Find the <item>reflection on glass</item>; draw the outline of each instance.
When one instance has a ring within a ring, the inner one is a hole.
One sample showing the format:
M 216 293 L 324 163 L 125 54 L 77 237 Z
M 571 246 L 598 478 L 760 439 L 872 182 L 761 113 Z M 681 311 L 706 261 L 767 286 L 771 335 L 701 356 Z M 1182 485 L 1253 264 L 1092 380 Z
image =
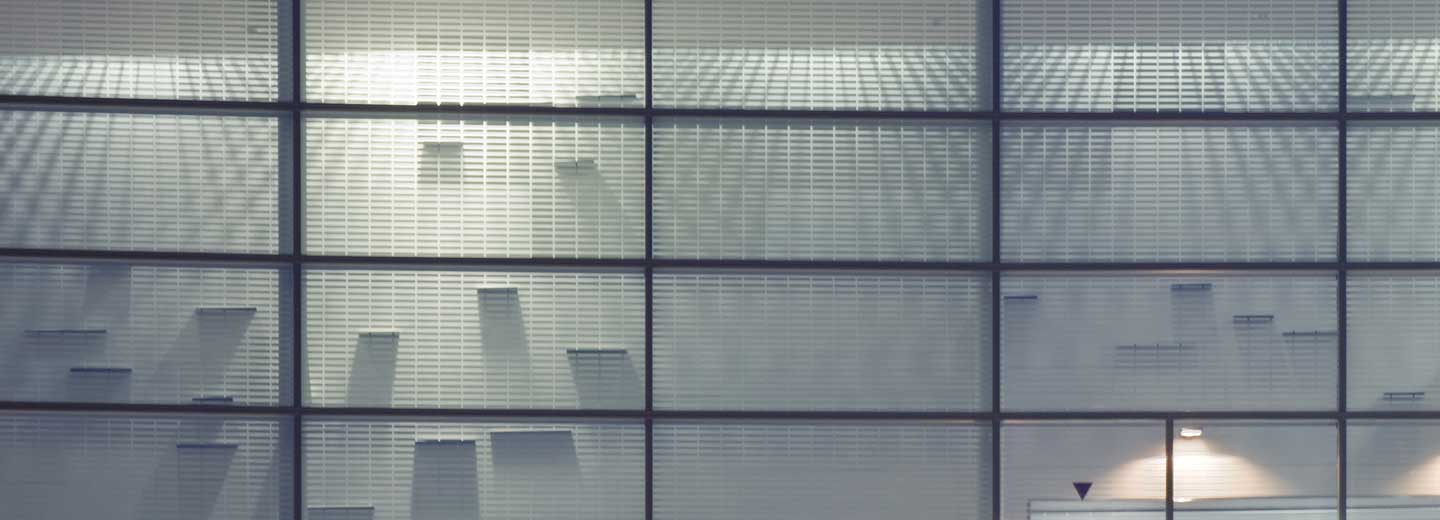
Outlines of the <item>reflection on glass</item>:
M 290 423 L 286 420 L 248 417 L 216 418 L 188 415 L 127 416 L 118 414 L 10 413 L 0 414 L 0 499 L 8 519 L 67 519 L 166 520 L 213 519 L 291 520 L 292 456 Z
M 654 189 L 655 253 L 656 257 L 709 259 L 978 261 L 989 256 L 991 182 L 988 126 L 951 122 L 879 120 L 711 119 L 664 119 L 656 121 Z
M 279 186 L 289 186 L 288 164 L 282 165 L 279 143 L 290 131 L 274 117 L 23 110 L 0 110 L 0 215 L 0 246 L 51 249 L 196 251 L 210 253 L 277 253 L 286 249 L 291 222 Z
M 1006 109 L 1052 111 L 1173 111 L 1177 110 L 1266 111 L 1336 110 L 1338 87 L 1338 18 L 1334 0 L 1213 0 L 1202 2 L 1186 0 L 1005 0 L 1003 22 L 1004 97 Z
M 305 272 L 305 335 L 308 402 L 320 406 L 638 409 L 643 403 L 644 335 L 644 280 L 640 273 L 611 271 L 589 272 L 374 270 L 363 268 L 311 268 Z
M 740 422 L 656 422 L 654 429 L 654 518 L 701 520 L 772 518 L 850 520 L 941 518 L 987 518 L 990 512 L 989 426 L 968 423 L 847 421 L 806 424 L 788 421 Z
M 1347 243 L 1349 259 L 1356 261 L 1433 261 L 1440 258 L 1440 175 L 1436 175 L 1440 154 L 1440 124 L 1425 122 L 1387 122 L 1353 122 L 1347 130 Z
M 1348 70 L 1348 108 L 1352 111 L 1432 111 L 1440 109 L 1440 70 L 1435 59 L 1440 50 L 1440 3 L 1423 0 L 1347 0 Z
M 307 253 L 390 256 L 578 257 L 642 257 L 645 250 L 645 131 L 640 119 L 597 117 L 500 116 L 428 119 L 393 118 L 377 119 L 325 116 L 305 120 L 305 245 Z
M 1436 517 L 1440 512 L 1440 422 L 1411 420 L 1364 421 L 1354 420 L 1347 424 L 1348 476 L 1347 518 L 1359 520 L 1417 520 Z
M 974 410 L 989 406 L 989 277 L 970 274 L 827 272 L 702 272 L 668 271 L 654 274 L 654 330 L 655 400 L 657 407 L 672 409 L 820 410 Z
M 1189 272 L 1071 273 L 1047 272 L 1006 275 L 1001 284 L 1003 406 L 1013 410 L 1270 410 L 1329 409 L 1335 405 L 1337 369 L 1336 282 L 1334 273 L 1246 272 Z
M 986 105 L 979 76 L 983 59 L 977 40 L 989 21 L 978 15 L 976 0 L 891 0 L 877 3 L 852 0 L 821 0 L 801 2 L 778 2 L 767 0 L 656 0 L 654 4 L 654 62 L 655 104 L 661 107 L 823 110 L 973 110 Z
M 644 430 L 641 424 L 610 422 L 577 423 L 546 421 L 503 423 L 447 421 L 384 422 L 377 418 L 350 418 L 342 419 L 309 419 L 304 422 L 304 487 L 307 519 L 436 520 L 472 519 L 535 520 L 565 518 L 589 520 L 644 517 Z
M 1328 421 L 1211 421 L 1176 421 L 1177 430 L 1188 429 L 1199 434 L 1174 439 L 1175 518 L 1186 520 L 1237 520 L 1263 517 L 1290 520 L 1332 520 L 1336 517 L 1338 470 L 1336 426 Z
M 62 1 L 5 1 L 0 7 L 0 93 L 18 95 L 117 98 L 190 99 L 238 101 L 276 101 L 279 81 L 278 51 L 282 37 L 277 25 L 277 13 L 290 10 L 289 0 L 202 1 L 187 0 L 66 0 Z
M 1336 246 L 1338 183 L 1337 129 L 1331 124 L 1257 123 L 1217 124 L 1075 123 L 1021 123 L 1007 124 L 1003 138 L 1003 258 L 1015 261 L 1306 261 L 1334 260 Z
M 1102 520 L 1162 520 L 1165 515 L 1165 431 L 1163 422 L 1021 422 L 1005 422 L 1002 428 L 1002 520 L 1065 520 L 1079 518 Z
M 135 403 L 276 405 L 289 402 L 291 345 L 284 311 L 290 308 L 290 272 L 270 267 L 179 266 L 168 264 L 46 262 L 12 260 L 0 263 L 0 400 Z
M 645 74 L 645 7 L 641 0 L 494 0 L 472 1 L 416 0 L 403 3 L 338 0 L 306 0 L 304 4 L 305 98 L 309 101 L 336 103 L 421 105 L 516 104 L 536 106 L 637 107 L 644 106 Z
M 1440 394 L 1440 354 L 1435 347 L 1435 338 L 1440 336 L 1440 274 L 1432 271 L 1412 272 L 1352 271 L 1347 280 L 1348 385 L 1347 406 L 1353 409 L 1405 410 L 1434 409 Z

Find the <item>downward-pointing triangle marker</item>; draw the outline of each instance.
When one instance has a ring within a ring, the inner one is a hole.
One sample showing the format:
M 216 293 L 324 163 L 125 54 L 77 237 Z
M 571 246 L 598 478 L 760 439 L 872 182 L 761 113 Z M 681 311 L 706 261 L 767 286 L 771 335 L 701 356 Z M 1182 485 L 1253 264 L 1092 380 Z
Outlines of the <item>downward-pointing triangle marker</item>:
M 1084 500 L 1092 486 L 1092 482 L 1074 482 L 1072 484 L 1075 490 L 1079 496 L 1081 500 Z

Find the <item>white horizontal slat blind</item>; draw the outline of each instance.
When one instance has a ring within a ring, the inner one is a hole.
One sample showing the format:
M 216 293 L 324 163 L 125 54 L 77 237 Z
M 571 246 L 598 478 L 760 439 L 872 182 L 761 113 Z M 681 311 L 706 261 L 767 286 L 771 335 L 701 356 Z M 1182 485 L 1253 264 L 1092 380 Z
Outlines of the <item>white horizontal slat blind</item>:
M 990 149 L 988 126 L 960 123 L 919 121 L 801 120 L 760 119 L 714 120 L 684 118 L 657 120 L 655 133 L 654 244 L 656 257 L 710 259 L 963 261 L 985 259 L 989 252 Z
M 656 273 L 654 283 L 654 396 L 657 407 L 671 409 L 816 410 L 976 410 L 988 405 L 989 290 L 987 277 L 961 274 L 847 273 L 842 272 L 716 273 L 675 271 Z
M 1440 354 L 1435 347 L 1435 339 L 1440 336 L 1440 272 L 1394 273 L 1357 271 L 1347 278 L 1348 384 L 1347 407 L 1354 409 L 1412 410 L 1437 408 L 1435 401 L 1440 395 Z
M 978 425 L 962 423 L 848 422 L 803 423 L 786 421 L 737 423 L 657 421 L 654 427 L 654 518 L 663 520 L 678 519 L 704 520 L 774 518 L 849 520 L 944 518 L 984 518 L 990 513 L 989 429 Z
M 1008 124 L 1003 134 L 1002 258 L 1014 261 L 1321 261 L 1335 258 L 1338 217 L 1338 138 L 1335 126 L 1256 123 L 1239 125 L 1055 124 Z
M 426 422 L 382 422 L 369 418 L 352 420 L 314 419 L 304 421 L 304 470 L 306 519 L 323 520 L 346 518 L 334 515 L 337 508 L 370 509 L 372 520 L 434 520 L 473 518 L 514 520 L 639 518 L 644 516 L 644 428 L 641 424 L 600 422 L 584 424 L 553 422 L 501 423 Z
M 315 268 L 305 271 L 305 335 L 308 401 L 314 405 L 327 406 L 639 409 L 643 404 L 644 335 L 644 279 L 638 272 L 503 272 L 324 269 Z
M 1350 512 L 1346 518 L 1356 517 L 1367 520 L 1419 520 L 1431 517 L 1435 511 L 1435 503 L 1430 491 L 1440 485 L 1440 473 L 1433 471 L 1436 459 L 1440 454 L 1440 422 L 1434 421 L 1385 419 L 1381 420 L 1352 420 L 1347 422 L 1348 487 L 1351 508 L 1373 497 L 1402 497 L 1427 506 L 1428 510 L 1395 508 L 1389 510 Z
M 495 117 L 459 119 L 368 119 L 324 117 L 306 119 L 305 248 L 311 254 L 398 256 L 575 257 L 641 257 L 645 250 L 644 150 L 645 130 L 639 118 Z
M 291 308 L 288 286 L 289 273 L 267 268 L 182 267 L 101 263 L 96 264 L 0 262 L 0 341 L 0 399 L 20 401 L 58 401 L 277 405 L 289 402 L 291 344 L 288 329 L 282 333 L 282 311 Z
M 305 97 L 308 101 L 367 104 L 509 104 L 575 106 L 643 106 L 645 86 L 645 8 L 642 0 L 493 0 L 471 1 L 433 0 L 312 0 L 304 2 Z
M 1290 421 L 1208 420 L 1181 423 L 1202 430 L 1204 435 L 1195 439 L 1176 438 L 1173 446 L 1175 518 L 1189 520 L 1256 520 L 1282 518 L 1297 520 L 1323 520 L 1335 518 L 1336 492 L 1338 486 L 1337 425 L 1331 421 Z M 1373 516 L 1360 516 L 1357 520 L 1395 519 L 1382 509 Z
M 1348 258 L 1353 261 L 1431 261 L 1440 259 L 1440 175 L 1436 175 L 1440 154 L 1440 125 L 1429 123 L 1378 123 L 1350 123 L 1347 135 L 1348 143 L 1347 196 Z
M 1338 13 L 1334 0 L 1005 0 L 1003 21 L 1004 101 L 1006 109 L 1042 111 L 1158 111 L 1181 110 L 1268 111 L 1334 110 L 1337 106 L 1338 64 Z
M 1114 274 L 1069 274 L 1057 273 L 1009 274 L 1002 281 L 1002 399 L 1010 410 L 1278 410 L 1332 409 L 1335 405 L 1337 369 L 1336 282 L 1334 274 L 1232 272 L 1198 273 L 1138 273 Z
M 899 0 L 880 2 L 861 0 L 811 0 L 778 2 L 766 0 L 656 0 L 654 7 L 654 78 L 656 107 L 882 110 L 973 110 L 985 104 L 979 94 L 979 54 L 977 24 L 989 24 L 977 19 L 976 0 Z
M 101 113 L 0 110 L 0 178 L 6 187 L 0 195 L 0 243 L 5 246 L 56 249 L 196 251 L 238 253 L 276 253 L 279 249 L 279 229 L 290 224 L 281 218 L 279 149 L 280 130 L 277 118 L 123 113 Z
M 1431 0 L 1347 0 L 1348 39 L 1348 108 L 1352 111 L 1403 111 L 1440 109 L 1440 4 Z
M 278 92 L 277 9 L 289 9 L 287 0 L 234 0 L 78 0 L 34 1 L 6 0 L 0 8 L 0 93 L 19 95 L 126 98 L 193 99 L 237 101 L 276 101 Z
M 286 520 L 291 518 L 292 451 L 286 442 L 290 437 L 290 423 L 275 419 L 156 415 L 142 416 L 22 413 L 10 412 L 0 416 L 0 495 L 7 518 L 26 519 L 201 520 Z

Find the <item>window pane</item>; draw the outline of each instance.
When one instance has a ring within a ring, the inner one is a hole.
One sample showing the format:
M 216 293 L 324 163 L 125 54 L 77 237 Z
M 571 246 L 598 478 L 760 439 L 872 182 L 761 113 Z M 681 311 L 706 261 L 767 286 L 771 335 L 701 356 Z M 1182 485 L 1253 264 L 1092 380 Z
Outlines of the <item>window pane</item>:
M 818 0 L 803 2 L 776 2 L 768 0 L 656 0 L 654 7 L 654 104 L 664 107 L 873 110 L 974 110 L 986 104 L 977 74 L 983 57 L 978 44 L 979 28 L 990 23 L 978 18 L 976 0 L 897 0 L 878 3 L 853 0 Z
M 6 413 L 0 415 L 0 497 L 9 519 L 111 519 L 115 520 L 206 519 L 288 520 L 292 518 L 291 425 L 288 420 L 247 417 L 217 418 L 192 415 L 165 415 L 127 416 L 115 414 Z
M 143 113 L 0 110 L 0 179 L 5 186 L 0 195 L 0 244 L 10 247 L 55 249 L 195 251 L 237 253 L 278 253 L 282 229 L 290 226 L 286 201 L 281 201 L 279 186 L 290 186 L 288 166 L 281 167 L 279 141 L 290 132 L 274 117 L 213 116 Z
M 275 101 L 278 97 L 278 62 L 280 34 L 277 30 L 277 12 L 290 10 L 289 0 L 256 0 L 234 1 L 153 0 L 69 0 L 61 1 L 6 1 L 0 23 L 0 94 L 46 96 L 225 100 L 230 101 Z
M 1352 272 L 1347 279 L 1348 384 L 1347 407 L 1355 409 L 1411 410 L 1437 408 L 1434 399 L 1440 396 L 1440 352 L 1435 347 L 1435 339 L 1440 336 L 1440 272 Z
M 1411 261 L 1440 260 L 1440 175 L 1436 175 L 1440 157 L 1440 126 L 1433 123 L 1357 123 L 1350 123 L 1347 135 L 1347 198 L 1348 256 L 1351 261 Z
M 1287 410 L 1330 409 L 1335 405 L 1337 368 L 1336 283 L 1335 274 L 1259 272 L 1135 272 L 1131 273 L 1034 273 L 1006 275 L 1002 282 L 1002 361 L 1004 405 L 1011 410 Z
M 826 272 L 672 272 L 657 272 L 654 281 L 654 396 L 657 407 L 671 409 L 813 410 L 974 410 L 989 407 L 989 281 L 987 275 Z
M 617 272 L 380 270 L 364 268 L 311 268 L 305 272 L 305 335 L 308 402 L 319 406 L 637 409 L 643 405 L 645 279 L 638 273 Z
M 288 312 L 291 306 L 289 270 L 265 266 L 232 267 L 108 262 L 84 263 L 11 259 L 0 266 L 0 340 L 0 400 L 77 402 L 276 405 L 290 402 L 291 347 Z
M 642 0 L 486 0 L 480 1 L 416 0 L 404 2 L 338 0 L 305 0 L 304 5 L 305 99 L 318 102 L 376 104 L 510 104 L 572 106 L 643 106 L 645 83 L 645 8 Z
M 663 258 L 950 261 L 977 260 L 988 257 L 990 173 L 988 124 L 917 121 L 744 119 L 660 119 L 655 132 L 655 255 Z
M 827 422 L 815 425 L 788 421 L 727 423 L 713 422 L 657 422 L 654 427 L 654 518 L 695 520 L 777 518 L 853 520 L 895 519 L 986 518 L 991 513 L 989 483 L 989 427 L 967 423 L 855 422 Z
M 1334 259 L 1337 229 L 1338 137 L 1333 125 L 1288 125 L 1256 123 L 1234 126 L 1191 124 L 1185 126 L 1117 123 L 1093 124 L 1016 123 L 1004 130 L 1003 259 L 1018 261 L 1317 261 Z
M 306 252 L 313 254 L 394 256 L 576 257 L 643 257 L 645 248 L 645 130 L 641 119 L 508 116 L 492 116 L 475 118 L 439 119 L 317 117 L 306 119 L 305 196 Z
M 1186 421 L 1177 423 L 1177 437 L 1174 442 L 1175 518 L 1186 520 L 1244 520 L 1262 518 L 1282 518 L 1286 520 L 1336 520 L 1338 470 L 1336 428 L 1332 422 Z M 1198 437 L 1178 437 L 1181 428 L 1200 433 Z
M 1078 518 L 1102 520 L 1163 520 L 1165 516 L 1166 474 L 1165 427 L 1162 421 L 1140 422 L 1006 422 L 1002 428 L 1002 520 L 1072 520 Z
M 450 421 L 382 422 L 376 418 L 332 419 L 307 419 L 304 424 L 304 472 L 306 515 L 307 520 L 348 520 L 360 518 L 378 520 L 519 519 L 596 519 L 642 518 L 644 505 L 644 427 L 639 424 L 598 422 L 585 424 L 554 422 L 487 423 Z
M 1436 64 L 1434 56 L 1440 51 L 1440 3 L 1423 0 L 1347 0 L 1348 46 L 1348 109 L 1354 111 L 1432 111 L 1440 109 L 1440 65 Z
M 1433 421 L 1410 421 L 1406 420 L 1366 421 L 1349 421 L 1346 440 L 1348 452 L 1347 465 L 1348 478 L 1347 519 L 1362 520 L 1418 520 L 1435 518 L 1440 511 L 1440 467 L 1440 423 Z
M 1004 102 L 1006 109 L 1048 111 L 1169 111 L 1178 110 L 1273 111 L 1336 110 L 1338 86 L 1338 14 L 1334 0 L 1218 0 L 1199 2 L 1184 0 L 1004 0 Z

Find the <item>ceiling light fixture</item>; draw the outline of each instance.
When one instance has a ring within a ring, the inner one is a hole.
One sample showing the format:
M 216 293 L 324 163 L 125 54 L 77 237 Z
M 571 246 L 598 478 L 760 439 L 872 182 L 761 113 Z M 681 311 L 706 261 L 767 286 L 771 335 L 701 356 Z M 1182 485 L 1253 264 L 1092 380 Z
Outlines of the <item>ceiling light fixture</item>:
M 1199 427 L 1181 427 L 1179 431 L 1179 437 L 1183 439 L 1192 439 L 1201 437 L 1203 434 L 1203 429 Z

